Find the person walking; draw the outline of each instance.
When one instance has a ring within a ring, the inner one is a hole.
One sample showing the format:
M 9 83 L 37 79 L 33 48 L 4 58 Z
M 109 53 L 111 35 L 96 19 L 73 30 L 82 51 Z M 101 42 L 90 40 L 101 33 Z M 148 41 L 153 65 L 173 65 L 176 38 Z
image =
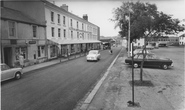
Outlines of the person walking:
M 24 58 L 22 54 L 19 54 L 19 62 L 22 69 L 24 66 Z

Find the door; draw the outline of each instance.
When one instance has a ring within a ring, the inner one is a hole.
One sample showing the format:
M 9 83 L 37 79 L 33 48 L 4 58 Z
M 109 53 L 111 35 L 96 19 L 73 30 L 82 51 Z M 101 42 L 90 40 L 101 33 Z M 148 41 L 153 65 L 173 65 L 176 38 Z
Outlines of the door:
M 11 67 L 12 67 L 12 48 L 10 47 L 5 47 L 4 50 L 4 58 L 5 64 L 6 64 Z

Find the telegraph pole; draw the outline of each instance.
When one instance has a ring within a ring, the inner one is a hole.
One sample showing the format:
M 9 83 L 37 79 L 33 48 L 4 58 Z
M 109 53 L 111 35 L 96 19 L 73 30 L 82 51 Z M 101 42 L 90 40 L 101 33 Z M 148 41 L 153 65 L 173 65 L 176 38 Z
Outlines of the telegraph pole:
M 128 57 L 130 57 L 130 3 L 129 5 L 129 22 L 128 26 L 129 24 L 128 29 Z

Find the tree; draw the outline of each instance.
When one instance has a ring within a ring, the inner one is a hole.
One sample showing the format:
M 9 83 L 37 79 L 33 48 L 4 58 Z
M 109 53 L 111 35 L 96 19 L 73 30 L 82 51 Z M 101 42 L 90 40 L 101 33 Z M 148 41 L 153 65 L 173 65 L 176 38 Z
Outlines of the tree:
M 128 31 L 129 13 L 130 15 L 130 36 L 131 42 L 135 39 L 144 38 L 145 40 L 143 51 L 143 60 L 141 64 L 140 73 L 140 78 L 141 82 L 143 79 L 142 77 L 144 60 L 146 56 L 146 41 L 147 37 L 152 37 L 150 36 L 165 34 L 172 33 L 176 33 L 185 29 L 184 28 L 178 24 L 180 23 L 178 19 L 171 19 L 173 18 L 169 15 L 165 14 L 162 12 L 157 11 L 157 7 L 155 4 L 136 2 L 123 2 L 123 4 L 119 7 L 114 10 L 113 15 L 114 13 L 114 19 L 113 17 L 112 21 L 116 22 L 115 28 L 118 27 L 119 27 L 121 31 L 119 33 L 122 37 L 125 36 L 128 40 Z

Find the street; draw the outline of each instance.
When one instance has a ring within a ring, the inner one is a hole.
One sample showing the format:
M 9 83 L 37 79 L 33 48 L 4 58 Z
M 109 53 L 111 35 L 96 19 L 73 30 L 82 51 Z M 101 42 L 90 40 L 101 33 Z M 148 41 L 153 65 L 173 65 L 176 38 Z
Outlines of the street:
M 45 68 L 26 73 L 21 80 L 12 80 L 1 83 L 1 106 L 2 110 L 60 110 L 70 110 L 74 108 L 78 101 L 84 97 L 84 96 L 89 90 L 99 79 L 101 77 L 120 50 L 120 48 L 116 47 L 113 50 L 113 55 L 109 54 L 108 50 L 101 51 L 101 60 L 97 62 L 87 62 L 85 57 L 81 57 L 64 63 L 58 64 Z

